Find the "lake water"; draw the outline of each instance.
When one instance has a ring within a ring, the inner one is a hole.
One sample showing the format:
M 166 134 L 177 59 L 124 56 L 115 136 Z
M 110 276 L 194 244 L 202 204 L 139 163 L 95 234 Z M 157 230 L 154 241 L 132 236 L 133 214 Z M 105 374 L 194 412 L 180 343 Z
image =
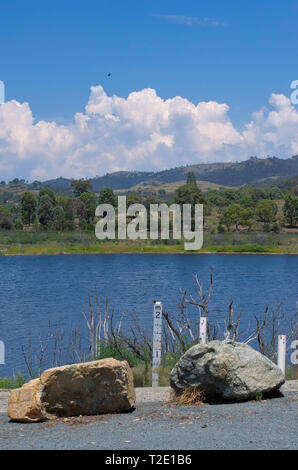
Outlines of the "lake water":
M 92 292 L 95 284 L 102 301 L 106 295 L 117 318 L 123 312 L 137 314 L 141 320 L 141 325 L 150 332 L 152 317 L 153 299 L 162 300 L 164 308 L 172 312 L 176 311 L 181 289 L 186 289 L 189 294 L 195 295 L 196 288 L 192 274 L 197 273 L 207 287 L 210 268 L 214 266 L 214 293 L 211 307 L 215 309 L 213 317 L 222 321 L 231 294 L 236 305 L 243 309 L 243 320 L 247 323 L 254 313 L 260 315 L 264 310 L 266 304 L 274 307 L 281 302 L 287 319 L 294 315 L 298 298 L 298 255 L 190 255 L 138 255 L 111 255 L 28 256 L 27 256 L 0 257 L 0 338 L 5 344 L 5 364 L 0 366 L 0 376 L 9 376 L 20 371 L 26 372 L 22 350 L 22 346 L 26 347 L 30 334 L 33 346 L 37 344 L 39 335 L 43 336 L 47 333 L 49 321 L 52 325 L 61 325 L 66 335 L 75 327 L 82 328 L 87 338 L 82 312 L 88 312 L 88 292 Z

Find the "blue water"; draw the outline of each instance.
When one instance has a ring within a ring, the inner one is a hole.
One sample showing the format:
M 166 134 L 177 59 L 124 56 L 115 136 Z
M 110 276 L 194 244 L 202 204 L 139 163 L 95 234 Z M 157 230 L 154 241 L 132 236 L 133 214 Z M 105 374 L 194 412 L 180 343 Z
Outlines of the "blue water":
M 138 314 L 143 327 L 150 331 L 152 315 L 152 299 L 162 299 L 164 308 L 172 312 L 177 311 L 180 289 L 186 289 L 189 294 L 195 295 L 196 291 L 193 274 L 198 273 L 202 281 L 207 285 L 210 267 L 214 267 L 214 293 L 211 308 L 215 310 L 211 315 L 215 319 L 222 321 L 231 294 L 236 305 L 243 309 L 243 318 L 246 323 L 252 318 L 253 314 L 261 315 L 267 303 L 273 308 L 281 302 L 287 319 L 294 315 L 298 296 L 298 256 L 282 255 L 270 256 L 264 255 L 122 255 L 111 255 L 28 256 L 0 257 L 0 338 L 5 344 L 5 364 L 0 366 L 0 376 L 9 375 L 26 370 L 22 353 L 22 346 L 26 348 L 30 334 L 33 346 L 37 344 L 39 335 L 44 336 L 49 330 L 48 325 L 60 325 L 65 331 L 65 338 L 74 327 L 80 327 L 87 338 L 82 312 L 88 312 L 88 292 L 92 292 L 95 284 L 102 301 L 106 295 L 117 319 L 122 312 Z

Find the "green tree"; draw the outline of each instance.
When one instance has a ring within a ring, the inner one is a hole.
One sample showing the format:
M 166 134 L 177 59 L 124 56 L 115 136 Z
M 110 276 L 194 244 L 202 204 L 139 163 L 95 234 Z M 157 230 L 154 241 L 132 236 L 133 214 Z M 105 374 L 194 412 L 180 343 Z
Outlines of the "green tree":
M 221 197 L 226 199 L 229 203 L 233 203 L 237 201 L 238 201 L 238 191 L 235 190 L 230 188 L 220 188 L 219 191 L 219 193 Z
M 0 206 L 0 229 L 5 230 L 10 230 L 13 228 L 13 224 L 12 220 L 11 213 L 10 209 L 6 206 L 2 206 L 4 205 Z
M 253 209 L 249 208 L 241 208 L 240 213 L 240 225 L 250 230 L 253 224 Z
M 21 196 L 21 204 L 22 220 L 25 224 L 29 224 L 29 225 L 35 221 L 36 216 L 36 212 L 37 202 L 35 196 L 30 192 L 24 192 Z
M 281 191 L 278 187 L 274 186 L 269 191 L 269 197 L 274 200 L 283 198 L 283 195 Z
M 15 230 L 21 231 L 22 229 L 23 231 L 23 225 L 21 220 L 20 219 L 16 219 L 18 220 L 15 220 L 14 225 Z
M 192 204 L 192 205 L 204 203 L 204 198 L 202 192 L 198 186 L 193 172 L 189 172 L 188 175 L 186 184 L 183 185 L 178 188 L 175 193 L 175 203 L 176 203 L 182 206 L 184 204 Z
M 75 199 L 73 202 L 74 212 L 74 216 L 79 219 L 79 221 L 86 220 L 87 215 L 86 214 L 86 207 L 84 203 L 79 199 Z
M 148 196 L 144 201 L 144 206 L 145 206 L 147 211 L 150 211 L 150 205 L 153 204 L 157 204 L 157 203 L 156 199 L 152 196 Z
M 49 195 L 45 194 L 40 197 L 38 208 L 38 216 L 40 224 L 45 228 L 48 228 L 53 220 L 53 215 L 54 207 L 55 207 L 51 198 Z
M 203 195 L 201 191 L 198 187 L 194 187 L 193 185 L 187 185 L 187 184 L 178 188 L 175 193 L 175 203 L 180 204 L 178 205 L 189 204 L 193 204 L 191 205 L 203 203 L 204 201 Z
M 283 207 L 283 212 L 286 220 L 289 225 L 293 227 L 297 225 L 298 219 L 298 197 L 291 193 L 287 193 L 285 196 L 285 203 Z
M 70 198 L 66 196 L 60 195 L 56 197 L 56 205 L 60 206 L 64 209 L 67 205 L 68 200 L 72 198 Z
M 10 216 L 10 212 L 11 213 L 9 208 L 7 206 L 1 205 L 0 208 L 0 217 L 6 216 Z
M 232 204 L 226 208 L 222 215 L 220 219 L 220 225 L 225 225 L 229 231 L 232 226 L 236 226 L 235 227 L 238 232 L 240 226 L 246 227 L 250 229 L 253 223 L 253 210 L 250 208 L 244 208 L 239 204 Z
M 13 226 L 12 220 L 11 218 L 6 216 L 2 216 L 1 218 L 0 216 L 0 229 L 5 230 L 12 230 Z
M 74 180 L 71 182 L 71 186 L 73 189 L 73 190 L 75 197 L 80 197 L 80 195 L 91 190 L 92 188 L 92 184 L 87 180 L 80 179 L 78 180 Z
M 110 204 L 114 207 L 118 206 L 117 205 L 117 198 L 111 188 L 106 187 L 102 189 L 99 194 L 98 201 L 99 204 Z
M 97 204 L 97 196 L 92 192 L 85 192 L 80 195 L 79 199 L 84 203 L 85 207 L 86 217 L 89 222 L 93 219 L 95 215 L 95 211 Z
M 256 203 L 262 200 L 267 199 L 267 194 L 265 189 L 253 187 L 252 196 Z
M 9 184 L 13 185 L 17 185 L 22 184 L 26 181 L 23 179 L 14 178 L 13 180 L 9 181 Z
M 66 227 L 66 219 L 64 209 L 60 206 L 57 205 L 57 206 L 53 208 L 51 220 L 52 225 L 55 230 L 61 231 L 65 229 Z
M 49 188 L 42 188 L 39 192 L 39 203 L 41 198 L 41 197 L 47 195 L 51 200 L 54 207 L 56 203 L 56 197 L 54 191 Z
M 242 216 L 242 209 L 240 205 L 241 204 L 232 204 L 225 209 L 223 214 L 220 219 L 220 224 L 225 225 L 229 231 L 232 226 L 235 225 L 237 231 L 238 229 L 239 231 L 239 225 L 241 224 Z
M 224 195 L 220 195 L 216 200 L 216 206 L 217 206 L 222 209 L 230 205 L 231 203 Z
M 72 222 L 74 218 L 74 202 L 72 198 L 65 196 L 58 196 L 56 199 L 56 203 L 57 205 L 62 207 L 64 211 L 66 220 Z
M 133 204 L 142 204 L 143 202 L 140 196 L 135 192 L 132 192 L 127 195 L 127 197 L 126 202 L 128 207 Z
M 269 224 L 275 221 L 278 208 L 275 202 L 269 199 L 264 199 L 259 201 L 256 207 L 256 215 L 259 219 L 261 221 L 265 224 Z
M 252 197 L 252 196 L 249 191 L 242 191 L 240 195 L 240 200 L 239 198 L 240 205 L 244 207 L 245 208 L 250 208 L 254 206 L 254 201 Z
M 194 172 L 188 172 L 186 184 L 190 184 L 197 185 L 197 183 L 196 178 Z

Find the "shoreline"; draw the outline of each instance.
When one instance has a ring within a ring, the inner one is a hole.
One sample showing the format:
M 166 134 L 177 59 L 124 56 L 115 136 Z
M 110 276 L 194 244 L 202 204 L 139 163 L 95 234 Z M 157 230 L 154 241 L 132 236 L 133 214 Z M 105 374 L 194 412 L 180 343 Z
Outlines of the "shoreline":
M 0 254 L 0 259 L 2 257 L 27 256 L 60 256 L 83 255 L 125 255 L 150 255 L 154 254 L 163 255 L 229 255 L 283 255 L 298 256 L 298 252 L 274 252 L 266 251 L 262 252 L 258 251 L 203 251 L 194 252 L 190 251 L 174 251 L 170 252 L 150 251 L 108 251 L 101 252 L 96 251 L 92 252 L 64 252 L 42 253 L 44 252 L 36 253 L 24 253 Z
M 0 231 L 0 256 L 56 255 L 87 254 L 199 254 L 265 254 L 298 255 L 298 232 L 294 234 L 278 234 L 243 233 L 235 234 L 231 232 L 221 235 L 217 238 L 208 233 L 204 234 L 204 242 L 201 249 L 185 250 L 184 240 L 176 241 L 171 239 L 167 241 L 159 240 L 105 240 L 100 241 L 95 238 L 93 232 L 64 232 L 60 233 L 54 232 L 29 232 L 20 233 L 16 232 L 10 233 Z

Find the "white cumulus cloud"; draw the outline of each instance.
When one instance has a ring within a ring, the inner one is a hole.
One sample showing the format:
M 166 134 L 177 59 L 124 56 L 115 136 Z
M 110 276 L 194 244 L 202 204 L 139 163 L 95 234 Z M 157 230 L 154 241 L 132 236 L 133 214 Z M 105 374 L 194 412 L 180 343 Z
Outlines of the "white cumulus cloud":
M 76 114 L 72 123 L 67 125 L 59 125 L 54 122 L 36 121 L 28 103 L 19 103 L 13 100 L 0 105 L 0 179 L 19 177 L 42 180 L 59 176 L 70 177 L 87 177 L 119 170 L 158 170 L 190 163 L 198 163 L 247 159 L 251 155 L 268 156 L 266 155 L 289 156 L 298 152 L 298 112 L 285 95 L 272 94 L 269 100 L 269 108 L 263 108 L 252 115 L 252 119 L 241 132 L 235 128 L 229 117 L 229 105 L 212 101 L 195 104 L 179 96 L 164 101 L 152 88 L 130 93 L 128 97 L 108 96 L 100 85 L 91 87 L 90 97 L 84 111 Z

